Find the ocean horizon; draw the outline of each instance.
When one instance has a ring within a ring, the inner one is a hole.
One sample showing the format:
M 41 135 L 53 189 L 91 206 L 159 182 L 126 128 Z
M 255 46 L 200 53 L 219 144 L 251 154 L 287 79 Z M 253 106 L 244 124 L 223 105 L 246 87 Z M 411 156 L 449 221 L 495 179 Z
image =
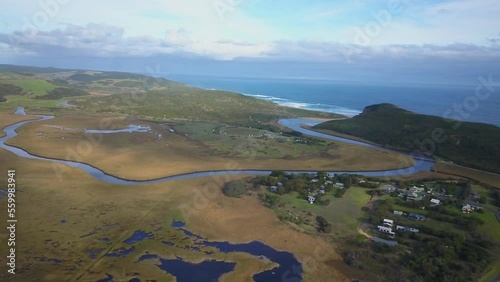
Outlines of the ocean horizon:
M 500 126 L 500 98 L 497 91 L 493 91 L 486 99 L 480 100 L 474 95 L 478 84 L 448 85 L 409 83 L 394 83 L 386 84 L 370 82 L 363 83 L 348 81 L 335 81 L 323 79 L 299 78 L 258 78 L 191 75 L 170 74 L 163 77 L 195 87 L 211 90 L 220 90 L 236 92 L 245 95 L 269 101 L 285 106 L 340 114 L 351 117 L 361 113 L 366 106 L 382 103 L 390 103 L 413 112 L 474 122 L 485 123 Z

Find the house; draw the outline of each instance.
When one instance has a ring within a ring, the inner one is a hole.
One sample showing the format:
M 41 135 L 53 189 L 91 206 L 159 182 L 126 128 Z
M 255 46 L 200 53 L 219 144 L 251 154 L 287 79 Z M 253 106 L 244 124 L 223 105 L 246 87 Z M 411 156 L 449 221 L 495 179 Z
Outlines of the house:
M 333 184 L 333 182 L 329 180 L 324 183 L 327 185 Z
M 406 231 L 404 232 L 409 232 L 418 233 L 419 231 L 419 230 L 415 228 L 409 227 L 398 225 L 396 227 L 397 230 Z
M 397 190 L 395 186 L 391 184 L 387 184 L 383 186 L 380 189 L 385 192 L 387 193 L 391 193 L 396 191 Z
M 316 199 L 314 196 L 308 196 L 308 201 L 311 203 L 309 204 L 313 204 Z
M 342 183 L 337 183 L 332 187 L 339 189 L 344 189 L 344 184 Z
M 277 192 L 278 190 L 278 186 L 270 186 L 270 190 L 273 192 Z
M 392 212 L 396 215 L 398 215 L 402 216 L 403 214 L 403 212 L 401 211 L 394 210 L 394 212 Z
M 473 211 L 474 210 L 472 206 L 468 204 L 465 204 L 462 208 L 462 212 L 465 213 L 469 213 Z
M 319 191 L 320 194 L 325 194 L 326 193 L 325 190 L 321 189 Z
M 383 225 L 389 227 L 391 227 L 391 229 L 394 223 L 394 221 L 389 219 L 384 219 L 383 221 Z
M 313 179 L 309 182 L 312 183 L 316 183 L 320 180 L 318 179 Z
M 391 238 L 394 238 L 395 236 L 395 232 L 392 231 L 392 228 L 384 226 L 377 226 L 378 231 L 384 233 L 388 234 Z
M 407 190 L 410 192 L 421 193 L 425 192 L 425 188 L 424 187 L 420 187 L 414 186 L 412 187 L 411 187 Z
M 278 182 L 277 185 L 278 187 L 282 187 L 284 184 L 280 182 Z
M 421 201 L 426 196 L 420 193 L 422 192 L 409 192 L 407 193 L 406 194 L 406 200 Z
M 436 206 L 440 204 L 440 200 L 438 199 L 433 198 L 432 200 L 431 198 L 430 205 L 431 206 Z
M 421 221 L 425 220 L 425 216 L 419 214 L 411 213 L 410 213 L 408 217 L 410 219 L 414 220 Z
M 270 133 L 265 133 L 264 135 L 263 133 L 263 137 L 266 139 L 270 139 L 271 140 L 275 139 L 275 135 Z

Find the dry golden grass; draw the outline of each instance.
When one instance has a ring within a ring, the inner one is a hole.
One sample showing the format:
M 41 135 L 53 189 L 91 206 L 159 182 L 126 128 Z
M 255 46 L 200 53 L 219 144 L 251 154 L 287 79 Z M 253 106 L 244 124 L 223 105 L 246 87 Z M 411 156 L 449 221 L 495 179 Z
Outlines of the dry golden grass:
M 433 169 L 438 172 L 449 175 L 458 176 L 473 179 L 480 182 L 493 186 L 493 187 L 500 188 L 500 175 L 483 171 L 478 170 L 457 165 L 443 162 L 437 162 L 436 166 Z
M 306 273 L 304 281 L 326 281 L 325 277 L 329 277 L 328 281 L 343 281 L 345 278 L 336 269 L 327 265 L 333 261 L 339 264 L 343 264 L 333 245 L 326 242 L 324 238 L 299 232 L 280 222 L 271 210 L 263 206 L 256 197 L 248 196 L 239 199 L 224 197 L 221 192 L 216 193 L 210 193 L 212 200 L 202 205 L 193 211 L 194 216 L 190 217 L 190 222 L 198 233 L 215 240 L 228 240 L 232 242 L 249 242 L 255 240 L 265 242 L 277 249 L 290 251 L 296 255 L 302 263 Z M 206 187 L 206 191 L 212 190 Z
M 254 169 L 270 170 L 274 169 L 287 170 L 335 170 L 348 171 L 381 170 L 407 167 L 413 165 L 413 160 L 405 155 L 382 150 L 378 150 L 339 142 L 337 148 L 334 153 L 335 157 L 327 156 L 323 157 L 303 155 L 296 158 L 257 158 L 227 157 L 216 154 L 200 142 L 192 142 L 184 136 L 173 134 L 155 123 L 122 117 L 64 115 L 48 121 L 29 124 L 20 128 L 19 134 L 16 138 L 9 140 L 9 143 L 20 147 L 34 154 L 55 158 L 75 160 L 88 163 L 118 177 L 137 180 L 151 179 L 197 171 L 219 170 Z M 97 135 L 82 134 L 83 129 L 99 129 L 101 123 L 110 124 L 110 128 L 123 128 L 131 124 L 149 125 L 157 132 L 162 133 L 164 138 L 158 139 L 156 135 L 149 133 L 125 133 Z M 45 125 L 58 125 L 77 130 L 62 130 L 48 127 Z M 288 150 L 295 150 L 292 145 Z M 48 135 L 41 135 L 37 133 L 43 133 Z
M 335 264 L 342 264 L 333 246 L 321 238 L 297 232 L 277 220 L 272 210 L 266 208 L 254 198 L 248 197 L 234 199 L 223 196 L 219 184 L 229 179 L 224 177 L 187 180 L 150 185 L 122 186 L 98 182 L 81 170 L 69 167 L 69 173 L 60 181 L 56 178 L 50 162 L 24 159 L 0 149 L 0 173 L 16 167 L 17 193 L 17 233 L 16 242 L 17 274 L 13 276 L 7 275 L 6 271 L 0 272 L 0 281 L 94 281 L 105 278 L 105 272 L 113 275 L 116 281 L 128 281 L 133 277 L 132 273 L 140 273 L 141 280 L 173 281 L 173 277 L 166 274 L 154 265 L 154 261 L 136 262 L 141 255 L 148 251 L 169 259 L 179 255 L 190 261 L 200 261 L 200 256 L 181 249 L 167 249 L 161 240 L 172 240 L 172 234 L 179 234 L 169 228 L 172 219 L 182 219 L 187 222 L 187 228 L 211 240 L 221 240 L 235 242 L 246 242 L 258 240 L 277 249 L 293 252 L 302 263 L 305 270 L 305 281 L 345 281 L 345 277 L 336 271 Z M 223 277 L 224 281 L 249 281 L 250 274 L 273 267 L 270 263 L 239 253 L 224 254 L 216 253 L 213 258 L 238 262 L 239 266 L 230 274 Z M 122 258 L 109 258 L 102 255 L 113 249 L 128 246 L 121 243 L 136 230 L 153 231 L 156 240 L 146 240 L 137 244 L 134 253 Z M 104 252 L 94 258 L 89 258 L 87 250 L 105 248 Z M 5 246 L 8 233 L 5 228 L 0 230 L 0 245 Z M 0 248 L 0 264 L 6 266 L 6 248 Z M 6 214 L 6 199 L 1 199 L 0 214 Z M 41 258 L 62 260 L 59 266 L 49 261 L 42 262 Z M 96 230 L 97 234 L 82 238 L 82 236 Z M 99 240 L 105 237 L 111 239 L 109 244 Z M 66 220 L 67 224 L 60 224 L 61 220 Z

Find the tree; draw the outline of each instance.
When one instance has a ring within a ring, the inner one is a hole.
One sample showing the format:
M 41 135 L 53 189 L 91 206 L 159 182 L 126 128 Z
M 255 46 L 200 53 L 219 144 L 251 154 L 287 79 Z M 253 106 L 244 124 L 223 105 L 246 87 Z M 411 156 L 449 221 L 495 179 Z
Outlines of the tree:
M 246 183 L 241 180 L 234 180 L 236 181 L 231 181 L 224 184 L 223 191 L 223 192 L 226 196 L 233 197 L 239 197 L 245 193 L 246 191 Z
M 275 170 L 271 172 L 270 176 L 276 177 L 285 176 L 286 176 L 286 173 L 283 171 L 277 170 Z
M 320 216 L 318 216 L 317 215 L 316 220 L 318 224 L 318 231 L 324 233 L 328 233 L 332 232 L 332 225 L 324 218 Z
M 280 186 L 277 191 L 277 193 L 281 195 L 285 194 L 286 190 L 285 187 L 281 186 Z

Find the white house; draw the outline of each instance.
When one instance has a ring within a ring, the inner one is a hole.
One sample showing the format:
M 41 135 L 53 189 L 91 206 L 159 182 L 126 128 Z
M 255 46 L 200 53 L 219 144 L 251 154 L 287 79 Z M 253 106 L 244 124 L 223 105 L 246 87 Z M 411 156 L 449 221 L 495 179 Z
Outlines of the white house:
M 389 219 L 384 219 L 383 221 L 383 225 L 386 226 L 391 227 L 391 229 L 394 223 L 394 221 Z
M 473 209 L 471 205 L 467 204 L 465 204 L 462 208 L 463 213 L 469 213 L 473 211 Z
M 395 236 L 395 232 L 392 231 L 392 228 L 387 227 L 383 226 L 377 226 L 378 230 L 379 231 L 385 233 L 386 233 L 392 238 L 396 237 Z
M 403 214 L 403 212 L 401 211 L 394 210 L 394 212 L 392 212 L 396 215 L 398 215 L 402 216 Z
M 336 183 L 335 185 L 334 183 L 334 188 L 343 189 L 344 189 L 344 184 L 342 183 Z
M 314 196 L 308 196 L 308 201 L 311 203 L 309 204 L 313 204 L 316 199 Z
M 438 199 L 434 199 L 433 197 L 430 202 L 431 206 L 436 206 L 440 204 L 440 200 Z

